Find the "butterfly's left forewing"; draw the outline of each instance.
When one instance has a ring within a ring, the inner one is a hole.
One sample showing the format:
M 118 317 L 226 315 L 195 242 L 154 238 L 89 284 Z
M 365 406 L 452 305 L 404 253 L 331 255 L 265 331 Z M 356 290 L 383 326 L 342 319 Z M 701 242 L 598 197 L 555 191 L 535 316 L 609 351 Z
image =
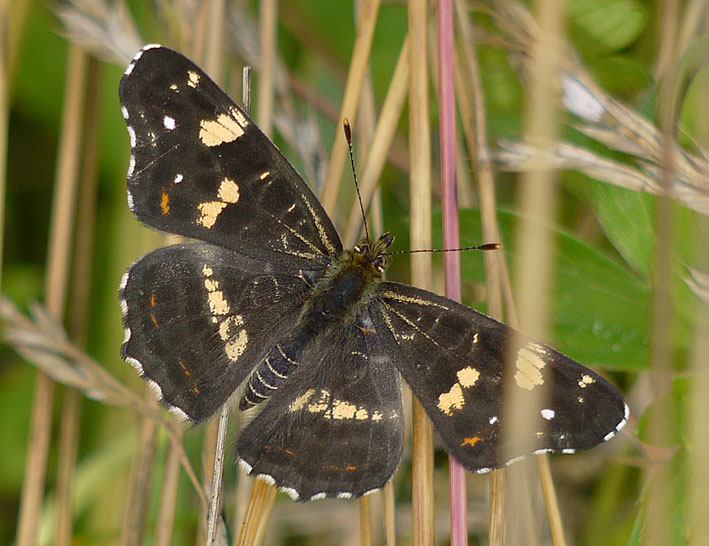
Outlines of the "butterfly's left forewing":
M 320 204 L 306 183 L 273 144 L 252 121 L 199 67 L 177 52 L 158 46 L 146 46 L 136 56 L 124 74 L 119 91 L 123 114 L 130 134 L 132 153 L 128 176 L 128 193 L 131 209 L 141 221 L 157 229 L 198 239 L 260 258 L 270 255 L 270 261 L 308 269 L 313 261 L 322 263 L 324 258 L 338 255 L 342 249 L 337 232 Z
M 373 322 L 391 358 L 427 412 L 450 452 L 470 470 L 481 472 L 501 467 L 528 452 L 514 452 L 515 447 L 502 445 L 506 436 L 503 403 L 506 385 L 519 390 L 523 397 L 529 395 L 528 407 L 536 427 L 529 434 L 534 443 L 534 452 L 570 452 L 590 448 L 608 439 L 624 425 L 627 418 L 627 409 L 620 394 L 603 378 L 557 351 L 515 332 L 509 327 L 454 301 L 407 285 L 385 282 L 380 285 L 377 299 L 370 307 Z M 503 368 L 506 358 L 515 364 L 509 381 Z M 546 389 L 540 406 L 539 398 L 530 394 L 543 385 Z

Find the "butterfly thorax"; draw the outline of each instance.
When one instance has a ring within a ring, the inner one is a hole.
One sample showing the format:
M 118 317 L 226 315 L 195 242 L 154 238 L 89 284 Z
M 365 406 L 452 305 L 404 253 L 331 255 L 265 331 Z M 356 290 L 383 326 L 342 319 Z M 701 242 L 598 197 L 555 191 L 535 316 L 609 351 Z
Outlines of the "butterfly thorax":
M 318 338 L 335 328 L 346 328 L 363 327 L 359 318 L 362 312 L 375 296 L 377 287 L 389 262 L 386 252 L 394 238 L 386 232 L 374 243 L 365 239 L 349 250 L 345 251 L 329 265 L 324 274 L 318 279 L 305 303 L 295 326 L 286 339 L 281 340 L 272 347 L 251 375 L 240 402 L 240 408 L 245 409 L 268 399 L 284 382 L 300 363 L 304 354 L 317 342 Z

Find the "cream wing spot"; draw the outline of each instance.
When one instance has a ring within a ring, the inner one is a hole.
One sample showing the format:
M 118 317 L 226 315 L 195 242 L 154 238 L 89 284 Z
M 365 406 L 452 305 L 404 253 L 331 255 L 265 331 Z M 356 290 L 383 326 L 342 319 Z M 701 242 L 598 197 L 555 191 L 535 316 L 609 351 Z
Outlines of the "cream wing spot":
M 137 141 L 135 130 L 129 125 L 127 128 L 129 135 L 131 148 L 135 148 Z
M 596 380 L 591 376 L 587 374 L 584 374 L 578 382 L 579 387 L 583 389 L 596 382 Z
M 332 415 L 333 419 L 341 420 L 342 419 L 353 419 L 357 411 L 356 405 L 347 402 L 343 400 L 334 400 L 332 407 Z
M 217 317 L 221 315 L 226 315 L 230 313 L 230 307 L 224 296 L 223 292 L 220 288 L 219 282 L 211 278 L 213 271 L 211 267 L 204 265 L 202 271 L 205 276 L 204 285 L 208 293 L 207 298 L 208 303 L 212 317 L 212 322 L 216 322 L 220 321 Z M 236 321 L 241 320 L 243 323 L 243 320 L 239 314 L 232 318 Z
M 188 71 L 188 76 L 187 83 L 189 87 L 196 88 L 198 84 L 200 79 L 200 75 L 197 72 L 193 71 Z
M 449 416 L 453 415 L 453 410 L 461 410 L 465 403 L 462 389 L 459 383 L 457 381 L 448 392 L 442 393 L 439 397 L 438 407 L 440 411 Z
M 330 396 L 330 392 L 326 390 L 320 390 L 320 398 L 316 401 L 308 405 L 308 410 L 312 413 L 321 413 L 327 410 L 329 406 Z
M 480 376 L 480 372 L 472 367 L 468 366 L 458 371 L 457 374 L 458 381 L 462 387 L 467 388 L 474 386 L 478 380 Z
M 531 344 L 520 349 L 517 354 L 516 365 L 517 370 L 514 377 L 517 385 L 521 388 L 527 390 L 531 390 L 544 383 L 544 379 L 541 370 L 545 367 L 546 363 L 534 350 L 529 348 Z
M 232 315 L 220 323 L 219 328 L 219 334 L 220 338 L 224 341 L 228 341 L 233 338 L 236 334 L 238 328 L 244 324 L 243 317 L 240 315 Z
M 215 315 L 224 315 L 230 312 L 230 308 L 221 290 L 215 290 L 209 293 L 208 300 L 211 312 Z
M 218 201 L 212 201 L 210 202 L 202 203 L 197 207 L 201 215 L 197 220 L 197 222 L 209 230 L 213 227 L 222 211 L 227 205 L 226 203 Z
M 163 119 L 163 124 L 166 129 L 170 130 L 174 130 L 176 127 L 176 122 L 174 118 L 166 115 Z
M 315 393 L 315 389 L 309 389 L 304 393 L 294 400 L 289 406 L 289 412 L 295 412 L 300 410 L 304 408 L 307 403 L 312 397 Z
M 231 339 L 225 346 L 225 352 L 231 361 L 236 362 L 246 349 L 248 342 L 248 336 L 245 329 L 241 329 L 236 336 Z
M 240 195 L 239 191 L 239 187 L 235 181 L 228 178 L 224 178 L 221 183 L 218 192 L 218 198 L 227 203 L 235 204 L 239 199 Z
M 216 120 L 210 120 L 206 119 L 201 121 L 200 126 L 199 138 L 204 145 L 209 147 L 213 147 L 234 141 L 244 135 L 244 128 L 249 124 L 241 113 L 236 110 L 230 110 L 231 115 L 222 113 L 218 116 Z
M 423 306 L 434 307 L 446 310 L 449 310 L 446 306 L 432 301 L 424 300 L 419 298 L 403 295 L 390 290 L 388 290 L 383 293 L 384 296 L 393 300 L 402 302 L 403 303 L 411 303 Z

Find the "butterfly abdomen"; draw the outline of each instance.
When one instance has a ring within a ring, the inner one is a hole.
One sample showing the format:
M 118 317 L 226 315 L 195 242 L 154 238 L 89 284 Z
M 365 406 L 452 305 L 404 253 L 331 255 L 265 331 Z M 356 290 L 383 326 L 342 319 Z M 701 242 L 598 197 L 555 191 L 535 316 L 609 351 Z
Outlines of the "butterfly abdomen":
M 380 276 L 363 255 L 348 250 L 332 265 L 330 269 L 315 286 L 293 330 L 287 339 L 280 342 L 270 349 L 265 357 L 250 376 L 239 405 L 241 411 L 268 399 L 287 379 L 290 374 L 297 368 L 305 353 L 310 349 L 317 338 L 334 328 L 352 327 L 362 308 L 367 302 L 373 286 L 377 284 Z

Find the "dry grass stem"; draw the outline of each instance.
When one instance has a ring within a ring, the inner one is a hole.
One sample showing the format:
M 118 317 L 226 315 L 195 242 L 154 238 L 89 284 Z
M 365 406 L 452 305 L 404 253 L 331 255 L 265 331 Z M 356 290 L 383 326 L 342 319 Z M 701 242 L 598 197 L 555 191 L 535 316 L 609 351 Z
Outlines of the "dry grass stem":
M 359 528 L 360 534 L 360 546 L 372 546 L 372 529 L 371 506 L 371 496 L 366 497 L 362 497 L 358 500 L 359 508 L 359 518 L 360 524 Z
M 539 169 L 523 173 L 518 199 L 523 218 L 531 218 L 519 224 L 517 249 L 521 252 L 518 267 L 520 324 L 535 337 L 545 339 L 548 328 L 549 313 L 547 296 L 551 280 L 549 267 L 553 260 L 552 234 L 539 223 L 556 217 L 557 201 L 555 183 L 551 164 L 540 162 Z M 529 77 L 527 105 L 525 116 L 526 140 L 536 143 L 541 149 L 549 149 L 559 132 L 558 100 L 554 83 L 560 62 L 558 52 L 563 51 L 562 25 L 564 10 L 560 2 L 550 0 L 537 4 L 538 29 L 537 36 L 545 36 L 544 40 L 538 39 L 531 43 L 525 57 L 525 74 Z M 506 414 L 512 425 L 506 436 L 516 451 L 534 451 L 534 446 L 519 444 L 525 436 L 520 431 L 530 430 L 529 414 L 514 388 L 510 388 L 505 399 Z M 541 474 L 553 540 L 558 545 L 565 544 L 563 531 L 550 473 Z M 519 512 L 522 507 L 516 497 L 509 497 L 513 504 L 508 508 L 512 512 Z M 536 395 L 543 398 L 547 393 L 537 388 Z M 506 366 L 514 367 L 511 354 Z M 534 539 L 525 533 L 527 540 Z M 541 462 L 541 468 L 545 468 L 545 463 Z
M 484 241 L 502 242 L 501 231 L 497 222 L 496 209 L 495 185 L 488 139 L 485 105 L 472 27 L 468 20 L 462 0 L 456 0 L 457 19 L 462 53 L 457 56 L 458 64 L 456 71 L 458 90 L 458 99 L 463 128 L 470 156 L 477 176 L 483 236 Z M 492 546 L 499 546 L 505 543 L 505 504 L 506 471 L 504 469 L 491 472 L 489 490 L 489 541 Z M 498 320 L 503 320 L 502 293 L 502 284 L 507 278 L 502 272 L 507 270 L 504 254 L 488 252 L 484 254 L 486 277 L 487 299 L 487 308 L 490 315 Z
M 243 524 L 242 524 L 236 544 L 238 546 L 257 546 L 262 543 L 275 499 L 277 492 L 276 488 L 259 479 L 252 480 L 252 491 Z
M 121 534 L 121 546 L 140 546 L 146 541 L 145 532 L 145 523 L 150 504 L 152 479 L 155 468 L 155 460 L 157 449 L 157 425 L 152 419 L 143 418 L 138 448 L 135 454 L 129 480 L 128 492 L 125 500 L 123 522 Z M 146 388 L 145 398 L 148 403 L 155 403 L 152 389 Z
M 216 542 L 218 524 L 222 519 L 219 513 L 221 507 L 222 479 L 223 474 L 225 445 L 227 432 L 230 409 L 229 404 L 223 404 L 218 423 L 218 429 L 215 452 L 211 489 L 209 512 L 207 522 L 207 536 L 206 545 L 211 546 Z
M 411 170 L 410 185 L 410 249 L 431 248 L 431 150 L 429 108 L 428 35 L 428 2 L 424 0 L 410 0 L 408 35 L 417 37 L 409 42 L 410 65 L 409 108 L 410 125 L 409 134 L 409 146 Z M 413 399 L 413 461 L 412 465 L 414 545 L 431 545 L 434 535 L 433 462 L 432 424 L 418 400 Z M 431 253 L 419 253 L 411 256 L 411 284 L 426 289 L 431 289 Z
M 67 282 L 69 257 L 77 180 L 79 146 L 87 59 L 82 50 L 75 46 L 70 49 L 65 90 L 63 116 L 53 201 L 45 290 L 49 314 L 58 319 L 63 315 Z M 37 378 L 27 461 L 21 501 L 17 542 L 19 546 L 28 546 L 34 544 L 37 524 L 42 501 L 51 429 L 51 417 L 54 389 L 50 379 L 40 371 Z
M 276 0 L 263 0 L 260 5 L 260 26 L 261 62 L 259 66 L 259 82 L 258 89 L 257 114 L 256 118 L 262 131 L 267 135 L 272 133 L 274 88 L 273 83 L 277 42 L 276 37 L 276 24 L 278 16 L 278 10 Z
M 391 480 L 385 487 L 383 491 L 385 509 L 385 542 L 386 546 L 395 546 L 396 542 L 396 531 L 395 508 L 395 503 L 393 483 Z
M 675 135 L 668 137 L 636 111 L 620 103 L 604 92 L 571 53 L 569 47 L 561 48 L 556 81 L 561 93 L 561 104 L 579 119 L 575 129 L 609 148 L 628 155 L 629 165 L 605 158 L 587 149 L 561 142 L 543 150 L 529 141 L 517 145 L 503 144 L 506 149 L 496 159 L 503 169 L 529 172 L 539 168 L 539 162 L 553 165 L 555 169 L 569 169 L 578 170 L 602 181 L 632 190 L 663 195 L 662 176 L 666 147 L 663 143 L 669 138 L 673 167 L 671 182 L 672 196 L 686 206 L 704 214 L 709 213 L 709 162 L 703 152 L 699 156 L 683 149 L 677 143 Z M 512 53 L 524 60 L 541 40 L 542 34 L 535 22 L 522 6 L 515 3 L 495 4 L 494 15 L 500 27 L 509 39 Z M 518 66 L 524 68 L 524 63 L 519 61 Z
M 365 74 L 367 70 L 378 13 L 381 0 L 368 0 L 362 12 L 358 29 L 341 107 L 338 125 L 345 118 L 352 122 L 356 120 L 358 104 Z M 343 131 L 337 130 L 332 150 L 321 201 L 326 211 L 335 219 L 336 215 L 336 203 L 343 170 L 347 157 L 348 150 Z
M 94 243 L 98 177 L 99 136 L 102 118 L 101 113 L 101 96 L 99 89 L 102 82 L 102 67 L 96 60 L 91 60 L 89 66 L 85 128 L 82 148 L 83 152 L 78 209 L 83 212 L 77 218 L 71 292 L 72 304 L 68 320 L 72 337 L 78 345 L 85 346 L 87 341 L 91 299 L 91 279 Z M 73 389 L 67 389 L 64 396 L 61 420 L 59 458 L 57 480 L 57 520 L 56 546 L 66 546 L 70 544 L 73 536 L 73 507 L 74 485 L 79 436 L 81 398 L 79 392 Z
M 365 209 L 367 209 L 377 186 L 408 94 L 409 66 L 408 37 L 403 46 L 382 107 L 364 168 L 359 178 L 359 187 Z M 358 202 L 353 202 L 348 217 L 343 239 L 346 246 L 355 244 L 359 236 L 362 224 L 362 219 Z
M 694 448 L 690 456 L 692 483 L 690 489 L 691 506 L 690 523 L 691 534 L 688 546 L 701 546 L 709 534 L 709 520 L 706 516 L 706 509 L 709 504 L 709 467 L 706 463 L 706 455 L 709 451 L 709 430 L 706 424 L 706 417 L 709 413 L 709 374 L 706 369 L 706 356 L 709 352 L 709 310 L 706 305 L 709 301 L 709 275 L 704 274 L 699 282 L 704 286 L 703 298 L 695 303 L 697 311 L 697 319 L 694 332 L 691 359 L 696 383 L 691 398 L 691 434 Z M 705 260 L 709 258 L 706 251 L 697 244 L 699 259 Z
M 155 530 L 155 546 L 170 546 L 172 543 L 172 534 L 175 520 L 177 503 L 180 471 L 180 463 L 178 450 L 172 449 L 168 449 L 166 455 L 164 477 L 163 477 L 159 508 Z M 174 415 L 171 421 L 176 431 L 178 441 L 182 440 L 182 433 L 183 429 Z
M 176 451 L 183 466 L 199 495 L 203 505 L 207 505 L 206 497 L 185 452 L 180 439 L 179 427 L 164 418 L 163 413 L 154 405 L 154 397 L 143 399 L 108 373 L 105 368 L 72 343 L 56 321 L 50 317 L 46 309 L 38 305 L 32 307 L 34 322 L 24 316 L 9 299 L 0 296 L 0 321 L 2 325 L 2 340 L 14 348 L 25 360 L 39 369 L 54 381 L 76 389 L 89 398 L 108 405 L 131 407 L 145 417 L 154 420 L 169 431 L 172 442 L 172 449 Z

